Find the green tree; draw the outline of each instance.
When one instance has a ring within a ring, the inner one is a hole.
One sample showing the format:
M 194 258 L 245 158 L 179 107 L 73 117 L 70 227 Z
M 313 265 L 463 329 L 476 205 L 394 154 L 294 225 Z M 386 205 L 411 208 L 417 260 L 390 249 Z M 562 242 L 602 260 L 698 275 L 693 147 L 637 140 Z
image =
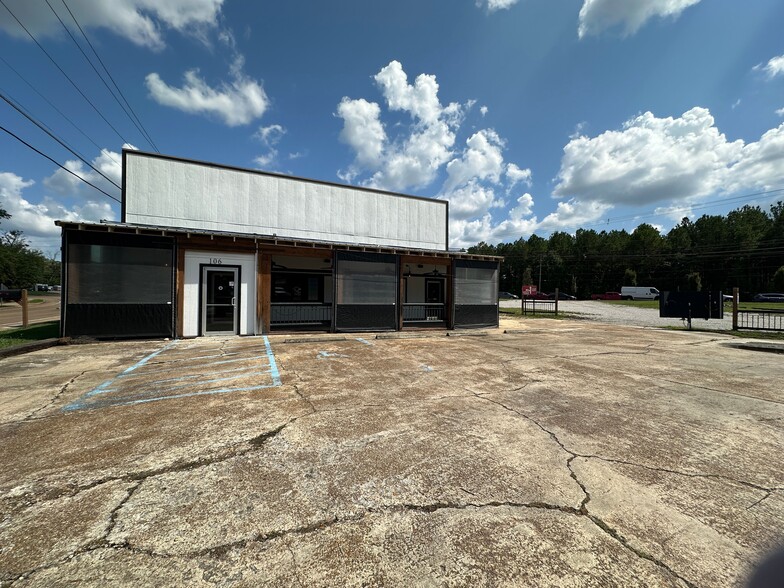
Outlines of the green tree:
M 532 283 L 532 272 L 531 267 L 526 267 L 523 274 L 523 285 L 531 285 Z
M 27 241 L 22 232 L 17 230 L 0 233 L 0 283 L 13 288 L 31 288 L 36 283 L 41 283 L 47 274 L 48 261 L 40 251 L 31 250 Z M 12 216 L 4 209 L 0 207 L 0 219 L 8 219 Z
M 702 283 L 700 274 L 697 272 L 693 272 L 685 275 L 685 287 L 687 291 L 702 291 Z
M 624 273 L 623 284 L 625 286 L 637 286 L 637 272 L 630 268 L 627 268 Z
M 778 292 L 784 292 L 784 266 L 780 266 L 774 274 L 773 279 L 773 285 L 774 289 Z

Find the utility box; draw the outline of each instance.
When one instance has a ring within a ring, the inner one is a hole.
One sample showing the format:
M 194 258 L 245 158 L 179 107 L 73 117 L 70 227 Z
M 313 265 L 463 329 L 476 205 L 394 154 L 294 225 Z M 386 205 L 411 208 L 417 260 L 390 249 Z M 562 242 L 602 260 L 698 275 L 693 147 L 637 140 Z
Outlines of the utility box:
M 668 292 L 661 292 L 659 302 L 660 318 L 678 318 L 690 320 L 698 318 L 707 319 L 722 319 L 724 310 L 722 292 L 702 292 L 690 291 Z

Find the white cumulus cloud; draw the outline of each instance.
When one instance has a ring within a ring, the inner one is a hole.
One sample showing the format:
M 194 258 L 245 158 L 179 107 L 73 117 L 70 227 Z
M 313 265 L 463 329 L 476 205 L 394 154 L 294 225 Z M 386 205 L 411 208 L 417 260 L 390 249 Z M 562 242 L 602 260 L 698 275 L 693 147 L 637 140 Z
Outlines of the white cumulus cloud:
M 112 207 L 101 195 L 69 208 L 52 198 L 46 197 L 36 205 L 23 196 L 23 191 L 35 183 L 31 180 L 26 180 L 11 172 L 0 172 L 0 204 L 11 215 L 11 219 L 3 219 L 2 230 L 22 230 L 26 237 L 50 238 L 54 244 L 60 235 L 60 228 L 54 225 L 54 220 L 83 221 L 97 221 L 101 219 L 115 219 L 115 213 Z
M 471 136 L 466 142 L 467 146 L 460 157 L 452 160 L 446 165 L 447 179 L 444 185 L 444 190 L 448 192 L 473 180 L 488 180 L 494 183 L 498 183 L 504 170 L 504 160 L 502 152 L 504 145 L 503 141 L 493 129 L 483 129 Z
M 507 9 L 516 4 L 520 0 L 477 0 L 476 5 L 481 8 L 481 7 L 486 7 L 489 13 L 504 9 Z
M 405 190 L 426 186 L 436 178 L 439 168 L 450 160 L 455 139 L 455 130 L 461 122 L 463 108 L 454 102 L 443 107 L 438 97 L 438 85 L 434 75 L 420 74 L 411 85 L 399 61 L 392 61 L 377 73 L 374 80 L 384 99 L 387 110 L 408 113 L 411 123 L 390 140 L 381 119 L 381 107 L 378 103 L 344 97 L 338 106 L 337 116 L 344 120 L 340 139 L 355 151 L 355 161 L 349 169 L 340 173 L 340 177 L 349 181 L 369 171 L 370 177 L 363 182 L 367 185 L 390 190 Z
M 601 218 L 606 211 L 617 205 L 644 206 L 657 204 L 656 211 L 677 220 L 687 214 L 694 205 L 718 194 L 737 194 L 742 192 L 772 189 L 784 184 L 784 124 L 765 132 L 758 140 L 746 143 L 742 140 L 730 141 L 718 129 L 708 109 L 695 107 L 678 117 L 659 118 L 648 111 L 625 122 L 621 130 L 609 130 L 595 137 L 577 136 L 566 145 L 554 192 L 555 197 L 568 197 L 568 201 L 560 203 L 553 219 L 542 219 L 541 228 L 561 224 L 571 217 L 587 222 Z
M 278 157 L 278 150 L 276 146 L 287 132 L 285 128 L 278 124 L 275 124 L 264 127 L 260 127 L 253 137 L 261 142 L 267 148 L 267 152 L 256 157 L 253 162 L 260 168 L 267 169 L 273 168 L 277 165 Z
M 286 129 L 278 124 L 274 124 L 264 127 L 260 127 L 254 135 L 254 138 L 259 139 L 266 147 L 271 147 L 277 144 L 286 133 Z
M 344 125 L 340 135 L 340 140 L 348 145 L 355 151 L 357 164 L 362 167 L 374 168 L 380 165 L 387 138 L 380 117 L 381 110 L 378 104 L 361 99 L 351 100 L 345 96 L 338 106 L 337 115 L 343 119 Z
M 180 87 L 169 86 L 157 73 L 151 73 L 146 76 L 146 84 L 152 98 L 158 103 L 192 114 L 204 114 L 217 117 L 229 126 L 245 125 L 262 116 L 269 105 L 269 100 L 261 84 L 242 73 L 243 58 L 238 57 L 230 69 L 231 81 L 221 83 L 216 87 L 212 87 L 203 80 L 196 69 L 187 71 L 184 75 L 184 84 Z
M 737 160 L 729 168 L 721 191 L 728 192 L 735 192 L 754 189 L 766 190 L 776 187 L 781 187 L 784 182 L 784 122 L 779 126 L 769 130 L 762 135 L 758 141 L 749 143 L 744 145 Z
M 79 160 L 68 160 L 62 165 L 73 173 L 58 168 L 51 176 L 44 179 L 44 185 L 51 190 L 63 196 L 82 197 L 88 196 L 92 197 L 105 198 L 79 178 L 91 183 L 116 198 L 120 198 L 120 189 L 113 184 L 121 185 L 122 173 L 121 160 L 121 154 L 107 149 L 102 149 L 100 154 L 89 163 L 102 174 L 92 169 Z M 132 144 L 124 144 L 123 149 L 137 149 Z
M 532 184 L 532 172 L 530 168 L 522 169 L 514 163 L 509 163 L 506 167 L 506 175 L 510 182 L 510 189 L 514 187 L 516 184 L 521 182 L 530 187 Z
M 696 107 L 678 117 L 658 118 L 649 111 L 626 122 L 620 131 L 607 131 L 594 138 L 579 136 L 571 139 L 565 148 L 554 194 L 613 204 L 645 205 L 673 198 L 703 196 L 715 192 L 725 181 L 728 166 L 741 155 L 743 141 L 729 142 L 715 125 L 713 117 L 707 109 Z
M 437 198 L 449 201 L 451 243 L 455 246 L 471 245 L 474 237 L 494 233 L 492 217 L 507 205 L 505 200 L 516 184 L 532 185 L 532 172 L 504 159 L 505 141 L 494 129 L 486 128 L 472 132 L 462 145 L 456 145 L 456 137 L 467 113 L 477 101 L 468 99 L 464 104 L 452 103 L 444 106 L 438 96 L 439 86 L 435 76 L 421 73 L 411 84 L 400 62 L 394 61 L 379 71 L 374 80 L 384 99 L 383 105 L 363 99 L 342 98 L 336 114 L 344 121 L 340 139 L 354 151 L 354 162 L 338 175 L 347 182 L 358 180 L 365 185 L 392 190 L 402 190 L 431 186 L 442 178 L 441 187 L 437 189 Z M 529 193 L 519 197 L 513 211 L 515 224 L 504 224 L 504 230 L 527 230 L 537 224 L 535 219 L 526 218 L 532 210 L 533 200 Z M 396 112 L 406 113 L 411 121 L 385 126 L 382 118 Z
M 649 112 L 632 117 L 618 130 L 608 130 L 594 137 L 574 135 L 565 147 L 553 195 L 562 199 L 553 212 L 541 218 L 533 214 L 533 199 L 528 193 L 520 196 L 506 218 L 495 223 L 490 211 L 495 201 L 480 193 L 469 196 L 462 191 L 457 212 L 450 221 L 450 235 L 453 245 L 468 246 L 479 241 L 491 242 L 508 241 L 537 232 L 570 231 L 603 218 L 616 206 L 645 207 L 655 205 L 656 214 L 665 214 L 675 221 L 690 213 L 693 206 L 721 194 L 735 194 L 772 189 L 784 185 L 784 123 L 766 132 L 756 141 L 730 141 L 718 128 L 708 109 L 695 107 L 678 117 L 657 117 Z
M 654 17 L 667 17 L 676 18 L 687 8 L 700 2 L 700 0 L 584 0 L 579 16 L 578 36 L 582 38 L 587 35 L 596 35 L 608 29 L 618 26 L 622 28 L 624 34 L 629 35 L 635 33 L 645 22 Z
M 784 75 L 784 55 L 780 55 L 772 58 L 765 64 L 759 64 L 754 66 L 753 70 L 758 71 L 763 71 L 769 80 L 779 76 Z
M 158 50 L 165 46 L 162 31 L 168 28 L 184 33 L 199 34 L 205 29 L 217 26 L 223 0 L 127 0 L 110 2 L 105 0 L 69 0 L 68 6 L 83 28 L 106 28 L 136 44 Z M 5 0 L 7 6 L 35 36 L 61 35 L 62 29 L 55 15 L 43 3 L 26 0 Z M 0 20 L 0 28 L 14 36 L 26 39 L 30 38 L 7 12 Z M 52 4 L 64 21 L 69 22 L 70 16 L 59 3 Z

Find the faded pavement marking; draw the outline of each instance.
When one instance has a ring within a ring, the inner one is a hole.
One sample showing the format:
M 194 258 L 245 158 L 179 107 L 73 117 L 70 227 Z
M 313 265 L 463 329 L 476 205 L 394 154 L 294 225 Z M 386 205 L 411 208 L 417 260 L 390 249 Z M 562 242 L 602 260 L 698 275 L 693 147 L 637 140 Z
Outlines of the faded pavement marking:
M 104 382 L 78 399 L 62 408 L 66 412 L 110 406 L 140 404 L 176 398 L 252 391 L 280 386 L 282 381 L 268 337 L 263 336 L 263 349 L 257 344 L 248 344 L 248 339 L 227 340 L 218 351 L 192 356 L 192 346 L 181 340 L 172 341 L 160 349 L 146 356 L 114 377 Z

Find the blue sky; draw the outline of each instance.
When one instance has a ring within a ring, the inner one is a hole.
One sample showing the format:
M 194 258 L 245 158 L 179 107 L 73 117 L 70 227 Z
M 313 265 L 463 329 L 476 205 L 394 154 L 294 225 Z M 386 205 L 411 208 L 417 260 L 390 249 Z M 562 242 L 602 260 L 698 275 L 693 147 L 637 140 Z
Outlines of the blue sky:
M 36 0 L 2 0 L 0 20 L 0 90 L 115 183 L 119 183 L 119 154 L 124 143 L 152 152 L 153 147 L 119 107 L 53 14 L 58 13 L 90 57 L 94 56 L 65 8 L 70 8 L 158 149 L 166 154 L 449 199 L 451 245 L 468 246 L 481 240 L 494 243 L 560 230 L 632 228 L 644 221 L 668 231 L 682 217 L 722 213 L 747 203 L 766 205 L 784 197 L 784 146 L 784 4 L 777 0 L 646 0 L 450 0 L 242 2 L 238 0 Z M 32 245 L 54 256 L 60 241 L 53 219 L 119 219 L 119 205 L 0 131 L 0 205 L 14 216 L 1 229 L 22 229 Z M 119 198 L 118 189 L 51 139 L 5 102 L 0 102 L 0 124 L 88 181 Z M 15 21 L 12 11 L 116 130 L 103 121 Z

